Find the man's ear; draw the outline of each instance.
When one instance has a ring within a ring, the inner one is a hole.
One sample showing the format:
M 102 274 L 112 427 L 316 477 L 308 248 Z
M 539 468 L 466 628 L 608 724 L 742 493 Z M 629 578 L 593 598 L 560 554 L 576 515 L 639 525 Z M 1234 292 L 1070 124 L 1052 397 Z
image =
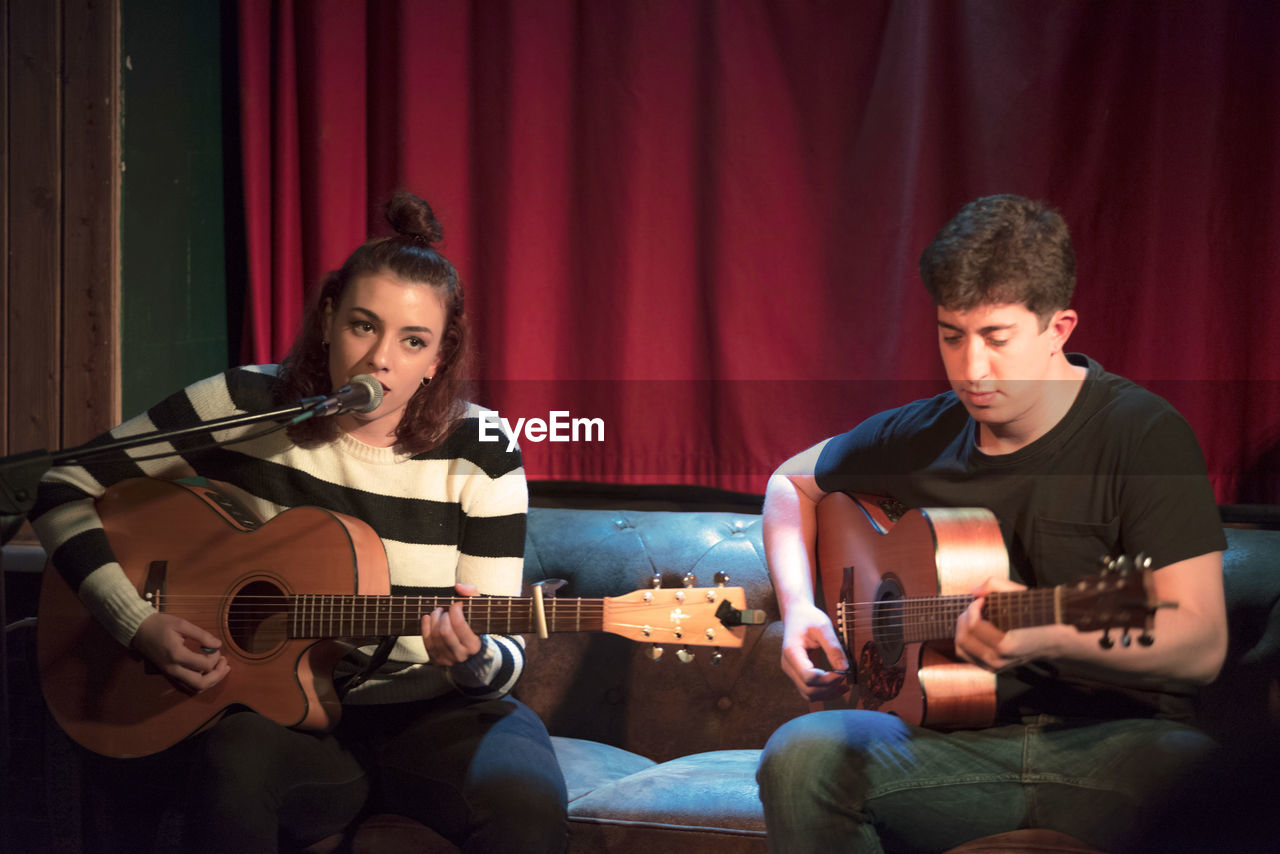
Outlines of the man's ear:
M 1050 342 L 1053 353 L 1063 351 L 1078 322 L 1078 315 L 1073 309 L 1063 309 L 1055 313 L 1051 318 L 1046 330 L 1050 335 Z

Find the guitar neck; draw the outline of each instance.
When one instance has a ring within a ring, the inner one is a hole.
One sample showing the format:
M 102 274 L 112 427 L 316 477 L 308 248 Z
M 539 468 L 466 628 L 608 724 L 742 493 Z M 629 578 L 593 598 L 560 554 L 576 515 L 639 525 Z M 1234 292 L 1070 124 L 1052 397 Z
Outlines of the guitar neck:
M 875 620 L 901 621 L 903 641 L 910 643 L 954 638 L 958 617 L 974 602 L 975 596 L 965 594 L 936 597 L 913 597 L 881 603 L 875 607 Z M 985 597 L 983 615 L 992 624 L 1004 631 L 1062 622 L 1058 595 L 1059 587 L 992 593 Z
M 288 636 L 299 639 L 330 638 L 356 638 L 390 635 L 419 635 L 421 617 L 437 608 L 447 608 L 459 598 L 442 596 L 406 596 L 302 594 L 288 597 Z M 462 600 L 464 616 L 472 629 L 478 633 L 526 634 L 538 631 L 534 600 L 529 597 L 467 597 Z M 547 632 L 601 631 L 603 626 L 603 599 L 577 598 L 546 598 L 543 603 Z

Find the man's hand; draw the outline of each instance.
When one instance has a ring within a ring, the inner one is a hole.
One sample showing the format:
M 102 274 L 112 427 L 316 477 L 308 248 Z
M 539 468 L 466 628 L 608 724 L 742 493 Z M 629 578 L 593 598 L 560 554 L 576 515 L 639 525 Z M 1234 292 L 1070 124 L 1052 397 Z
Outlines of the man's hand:
M 156 613 L 147 617 L 140 625 L 131 642 L 133 648 L 159 669 L 165 675 L 189 691 L 198 693 L 219 683 L 229 673 L 229 661 L 218 651 L 222 642 L 211 633 L 184 619 L 166 613 Z
M 976 600 L 958 617 L 955 639 L 956 654 L 963 660 L 993 672 L 1015 667 L 1036 659 L 1055 658 L 1063 632 L 1074 634 L 1075 630 L 1069 626 L 1052 625 L 1004 631 L 983 618 L 982 611 L 986 595 L 993 592 L 1011 592 L 1027 590 L 1025 586 L 1004 578 L 990 578 L 972 592 Z
M 438 608 L 421 618 L 422 637 L 432 664 L 450 665 L 464 661 L 482 649 L 482 642 L 469 626 L 464 616 L 462 601 L 455 601 L 448 609 Z M 462 596 L 476 596 L 478 591 L 474 585 L 457 584 L 454 589 Z
M 804 607 L 792 607 L 785 616 L 781 661 L 782 669 L 791 679 L 803 697 L 810 702 L 837 698 L 849 689 L 845 672 L 850 666 L 832 624 L 826 614 L 814 605 Z M 821 669 L 815 666 L 810 654 L 814 650 L 821 650 L 835 670 L 831 671 Z

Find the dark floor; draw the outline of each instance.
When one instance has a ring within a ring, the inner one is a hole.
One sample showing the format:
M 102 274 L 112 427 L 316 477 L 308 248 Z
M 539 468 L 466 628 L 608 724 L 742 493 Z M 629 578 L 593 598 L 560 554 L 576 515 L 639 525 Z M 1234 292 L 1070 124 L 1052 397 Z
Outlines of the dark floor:
M 3 771 L 3 792 L 0 796 L 0 850 L 14 854 L 29 852 L 52 852 L 72 854 L 78 850 L 79 797 L 69 797 L 53 811 L 48 806 L 56 795 L 53 784 L 46 777 L 46 758 L 55 753 L 69 751 L 70 747 L 61 732 L 51 724 L 38 690 L 34 670 L 34 627 L 20 626 L 7 633 L 8 729 Z

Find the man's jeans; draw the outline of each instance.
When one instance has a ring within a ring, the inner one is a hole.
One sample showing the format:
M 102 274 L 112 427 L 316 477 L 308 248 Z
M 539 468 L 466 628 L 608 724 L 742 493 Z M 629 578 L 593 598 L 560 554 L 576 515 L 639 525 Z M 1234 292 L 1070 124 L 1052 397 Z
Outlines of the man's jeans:
M 1031 826 L 1069 833 L 1104 850 L 1125 837 L 1142 814 L 1144 804 L 1176 782 L 1177 776 L 1214 745 L 1210 738 L 1192 727 L 1167 721 L 1145 720 L 1075 723 L 1044 717 L 992 729 L 942 733 L 908 725 L 886 713 L 847 710 L 816 712 L 788 722 L 774 733 L 764 750 L 757 776 L 773 853 L 821 852 L 942 851 L 979 837 Z

